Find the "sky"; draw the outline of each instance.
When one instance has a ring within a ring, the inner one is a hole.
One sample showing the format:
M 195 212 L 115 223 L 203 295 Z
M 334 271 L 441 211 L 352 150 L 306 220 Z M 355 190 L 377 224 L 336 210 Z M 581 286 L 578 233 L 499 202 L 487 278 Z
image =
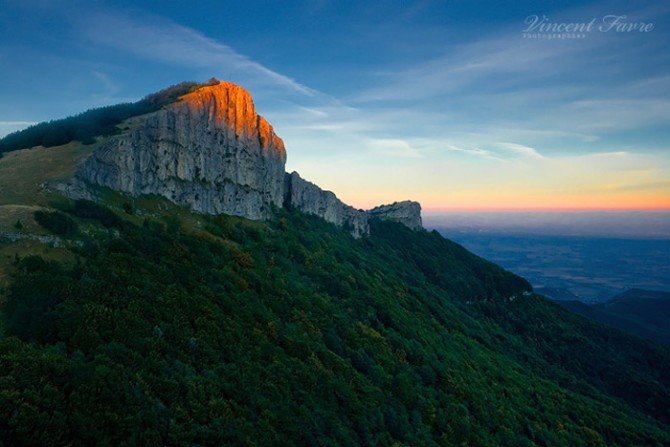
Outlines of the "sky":
M 462 210 L 670 210 L 670 2 L 472 1 L 243 1 L 84 1 L 0 0 L 0 136 L 40 121 L 68 116 L 90 108 L 137 100 L 148 94 L 184 80 L 205 81 L 212 77 L 236 82 L 251 92 L 258 112 L 268 119 L 285 142 L 288 154 L 287 168 L 335 193 L 346 202 L 362 209 L 403 199 L 418 200 L 427 212 Z M 572 24 L 584 32 L 564 32 Z

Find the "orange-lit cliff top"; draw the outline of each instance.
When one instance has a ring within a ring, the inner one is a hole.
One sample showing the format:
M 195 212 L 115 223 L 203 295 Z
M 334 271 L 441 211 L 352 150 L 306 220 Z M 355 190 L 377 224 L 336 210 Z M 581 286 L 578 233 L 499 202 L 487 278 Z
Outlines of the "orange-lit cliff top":
M 203 113 L 207 115 L 210 122 L 223 129 L 231 129 L 239 138 L 254 139 L 259 139 L 262 149 L 276 150 L 285 157 L 285 149 L 283 141 L 275 134 L 272 127 L 265 118 L 257 114 L 251 96 L 248 91 L 236 84 L 225 81 L 213 81 L 183 96 L 174 106 L 181 106 L 185 105 L 194 113 Z

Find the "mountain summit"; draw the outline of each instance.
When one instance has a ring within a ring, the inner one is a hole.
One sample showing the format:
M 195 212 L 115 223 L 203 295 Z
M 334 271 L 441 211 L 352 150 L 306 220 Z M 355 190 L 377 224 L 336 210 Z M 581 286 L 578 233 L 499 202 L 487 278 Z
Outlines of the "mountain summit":
M 286 153 L 283 141 L 274 132 L 272 127 L 265 118 L 257 114 L 251 96 L 247 90 L 233 83 L 224 81 L 215 81 L 181 97 L 180 101 L 171 105 L 173 109 L 188 109 L 186 114 L 196 118 L 199 122 L 206 119 L 209 126 L 228 133 L 229 139 L 235 139 L 252 147 L 258 144 L 262 151 L 274 154 L 285 162 Z
M 229 214 L 257 220 L 268 218 L 273 208 L 288 206 L 319 216 L 336 225 L 349 228 L 356 237 L 369 233 L 368 221 L 371 216 L 398 221 L 414 229 L 421 227 L 420 206 L 415 202 L 400 202 L 391 207 L 377 207 L 372 214 L 358 210 L 341 202 L 334 194 L 304 180 L 297 173 L 285 174 L 286 152 L 283 143 L 266 119 L 257 114 L 250 93 L 234 83 L 213 80 L 187 93 L 156 111 L 130 119 L 125 132 L 111 137 L 95 151 L 76 174 L 76 179 L 63 187 L 73 197 L 91 197 L 90 184 L 103 186 L 135 195 L 158 194 L 198 212 L 209 214 Z

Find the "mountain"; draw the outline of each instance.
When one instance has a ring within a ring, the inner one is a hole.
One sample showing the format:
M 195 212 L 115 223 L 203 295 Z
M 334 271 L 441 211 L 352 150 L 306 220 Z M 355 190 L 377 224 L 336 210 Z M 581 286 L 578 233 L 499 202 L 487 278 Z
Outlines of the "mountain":
M 116 131 L 99 133 L 92 141 L 68 141 L 60 145 L 8 150 L 0 160 L 0 281 L 2 296 L 0 335 L 0 445 L 297 445 L 658 446 L 670 444 L 670 352 L 665 348 L 587 320 L 532 292 L 528 282 L 420 225 L 420 205 L 402 201 L 367 211 L 355 210 L 294 173 L 284 173 L 278 136 L 255 113 L 239 88 L 216 81 L 161 96 L 162 106 L 118 121 Z M 73 122 L 67 120 L 11 136 L 11 142 L 44 140 L 34 135 L 58 134 Z
M 670 293 L 658 291 L 650 291 L 639 289 L 631 289 L 605 302 L 590 305 L 577 301 L 562 301 L 558 304 L 572 311 L 597 321 L 613 326 L 625 331 L 670 346 Z
M 157 194 L 197 211 L 212 214 L 224 213 L 258 219 L 269 217 L 272 206 L 281 207 L 284 199 L 283 192 L 286 156 L 283 140 L 277 137 L 268 122 L 256 113 L 250 95 L 242 88 L 230 83 L 216 82 L 197 89 L 157 111 L 134 118 L 129 124 L 129 131 L 110 138 L 87 159 L 76 175 L 76 179 L 135 195 L 146 194 Z
M 356 236 L 369 233 L 368 214 L 342 203 L 334 194 L 304 180 L 296 173 L 285 173 L 286 153 L 283 142 L 264 118 L 257 114 L 250 93 L 233 83 L 212 80 L 158 110 L 129 120 L 128 131 L 108 139 L 86 161 L 71 181 L 56 187 L 74 198 L 92 198 L 89 183 L 136 195 L 158 194 L 198 212 L 213 214 L 225 213 L 257 220 L 269 217 L 273 209 L 290 206 L 321 217 L 339 226 L 348 226 Z M 408 201 L 374 209 L 374 216 L 383 218 L 387 215 L 396 220 L 406 220 L 415 228 L 420 227 L 420 207 L 418 203 Z

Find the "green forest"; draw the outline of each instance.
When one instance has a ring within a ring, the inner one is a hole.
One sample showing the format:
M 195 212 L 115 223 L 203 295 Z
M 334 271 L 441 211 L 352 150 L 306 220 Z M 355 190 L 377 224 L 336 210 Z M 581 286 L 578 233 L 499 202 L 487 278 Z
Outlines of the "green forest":
M 358 240 L 320 219 L 290 210 L 279 210 L 269 222 L 254 222 L 228 216 L 206 217 L 202 228 L 187 228 L 177 217 L 138 217 L 129 205 L 123 212 L 82 200 L 59 206 L 60 210 L 36 218 L 40 225 L 74 243 L 75 263 L 49 261 L 36 256 L 16 257 L 14 277 L 5 292 L 0 339 L 0 446 L 126 445 L 226 445 L 533 446 L 659 446 L 670 445 L 670 353 L 663 348 L 579 317 L 532 293 L 529 283 L 433 232 L 412 231 L 394 222 L 372 221 L 371 235 Z M 81 231 L 81 225 L 95 225 L 97 232 Z

